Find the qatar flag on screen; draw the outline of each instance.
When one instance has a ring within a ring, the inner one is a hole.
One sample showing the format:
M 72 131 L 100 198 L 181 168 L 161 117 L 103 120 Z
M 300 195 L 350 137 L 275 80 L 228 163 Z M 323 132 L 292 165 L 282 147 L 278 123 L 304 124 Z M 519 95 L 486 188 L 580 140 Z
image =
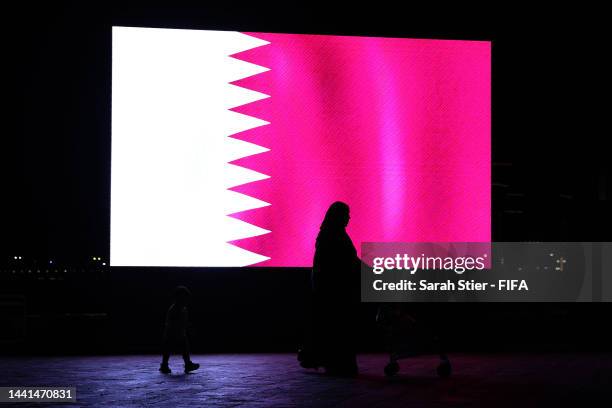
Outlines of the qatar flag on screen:
M 436 242 L 481 242 L 490 240 L 490 42 L 479 41 L 436 40 L 113 27 L 112 105 L 111 266 L 311 266 L 315 239 L 326 210 L 333 201 L 344 201 L 351 207 L 351 221 L 347 229 L 358 250 L 362 241 Z

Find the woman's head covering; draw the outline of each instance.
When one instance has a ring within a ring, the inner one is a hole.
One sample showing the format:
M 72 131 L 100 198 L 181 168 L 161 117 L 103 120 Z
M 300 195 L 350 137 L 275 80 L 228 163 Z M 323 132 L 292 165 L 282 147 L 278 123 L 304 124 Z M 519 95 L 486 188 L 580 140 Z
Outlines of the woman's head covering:
M 345 202 L 336 201 L 329 207 L 326 213 L 323 221 L 320 227 L 320 230 L 331 230 L 344 229 L 348 223 L 349 217 L 349 207 Z

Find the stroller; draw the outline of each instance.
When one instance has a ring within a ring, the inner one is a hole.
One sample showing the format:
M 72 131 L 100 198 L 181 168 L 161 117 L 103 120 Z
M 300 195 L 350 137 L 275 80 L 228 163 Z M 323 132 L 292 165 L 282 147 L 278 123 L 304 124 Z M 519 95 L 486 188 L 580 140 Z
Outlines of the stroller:
M 404 304 L 397 303 L 379 305 L 376 316 L 376 322 L 383 330 L 386 344 L 389 355 L 389 362 L 384 369 L 385 376 L 395 376 L 399 371 L 398 360 L 429 353 L 439 354 L 440 362 L 437 368 L 437 373 L 441 378 L 450 377 L 452 370 L 451 363 L 444 351 L 438 334 L 410 315 L 405 309 Z

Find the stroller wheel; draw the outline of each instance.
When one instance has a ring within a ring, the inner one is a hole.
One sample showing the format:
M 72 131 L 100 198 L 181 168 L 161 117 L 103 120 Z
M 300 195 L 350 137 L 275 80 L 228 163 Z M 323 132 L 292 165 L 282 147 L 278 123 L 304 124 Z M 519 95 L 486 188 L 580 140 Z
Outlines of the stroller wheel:
M 437 375 L 443 378 L 446 378 L 450 376 L 452 372 L 452 367 L 449 361 L 443 361 L 445 362 L 441 362 L 437 368 Z
M 384 372 L 386 376 L 393 376 L 397 374 L 399 370 L 399 364 L 396 362 L 391 362 L 387 364 L 384 369 Z

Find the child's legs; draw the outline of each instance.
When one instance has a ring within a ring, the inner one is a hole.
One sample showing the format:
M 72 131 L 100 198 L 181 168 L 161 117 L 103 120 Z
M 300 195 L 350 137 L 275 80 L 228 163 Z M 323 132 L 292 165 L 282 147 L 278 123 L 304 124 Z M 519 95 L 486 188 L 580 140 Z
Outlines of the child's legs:
M 168 335 L 164 336 L 162 344 L 162 364 L 167 365 L 173 348 L 180 346 L 182 352 L 182 356 L 185 363 L 190 363 L 190 350 L 188 338 L 186 335 L 174 334 L 176 335 Z
M 171 351 L 171 342 L 168 336 L 164 335 L 162 342 L 162 365 L 168 365 L 169 360 Z
M 190 362 L 190 351 L 188 337 L 185 335 L 182 342 L 183 344 L 183 351 L 182 355 L 183 359 L 186 364 Z

